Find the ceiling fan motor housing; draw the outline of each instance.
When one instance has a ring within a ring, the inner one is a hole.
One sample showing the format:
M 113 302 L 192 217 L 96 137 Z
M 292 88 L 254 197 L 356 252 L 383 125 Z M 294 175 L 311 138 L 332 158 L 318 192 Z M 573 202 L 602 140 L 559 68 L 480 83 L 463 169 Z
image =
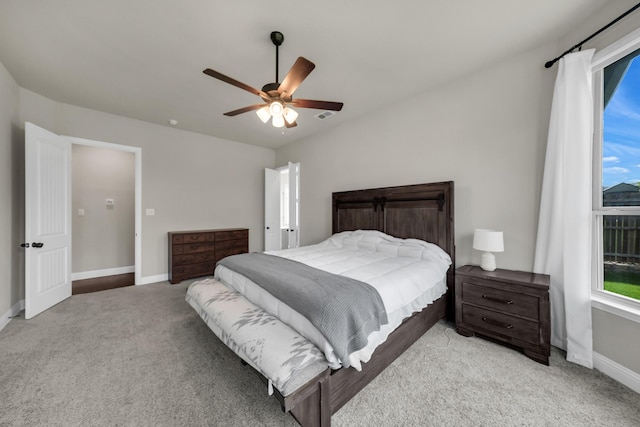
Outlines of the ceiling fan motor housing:
M 278 95 L 278 89 L 280 85 L 279 83 L 267 83 L 262 87 L 262 91 L 270 95 L 270 96 L 277 97 Z
M 273 31 L 270 36 L 271 40 L 272 41 L 274 45 L 278 46 L 282 45 L 283 41 L 284 41 L 284 37 L 282 33 L 278 31 Z

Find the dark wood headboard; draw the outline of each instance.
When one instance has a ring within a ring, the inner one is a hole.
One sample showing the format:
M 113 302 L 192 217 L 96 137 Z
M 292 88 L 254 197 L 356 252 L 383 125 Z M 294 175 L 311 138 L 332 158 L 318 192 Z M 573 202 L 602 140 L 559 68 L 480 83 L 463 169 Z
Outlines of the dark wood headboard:
M 454 181 L 338 192 L 332 194 L 333 233 L 361 229 L 378 230 L 390 235 L 401 238 L 416 238 L 437 244 L 449 254 L 453 262 L 447 276 L 448 294 L 447 312 L 450 319 L 453 312 L 453 300 L 455 261 L 454 206 Z

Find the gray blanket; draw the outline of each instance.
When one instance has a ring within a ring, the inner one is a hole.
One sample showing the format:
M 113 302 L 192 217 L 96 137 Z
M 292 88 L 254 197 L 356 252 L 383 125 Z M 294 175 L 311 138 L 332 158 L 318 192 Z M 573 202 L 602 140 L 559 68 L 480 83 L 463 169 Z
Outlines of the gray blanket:
M 381 325 L 388 323 L 385 307 L 377 290 L 368 284 L 346 277 L 326 272 L 286 258 L 259 253 L 247 253 L 224 258 L 217 263 L 243 275 L 304 316 L 324 335 L 345 367 L 350 366 L 348 355 L 367 346 L 367 337 L 371 332 L 379 330 Z

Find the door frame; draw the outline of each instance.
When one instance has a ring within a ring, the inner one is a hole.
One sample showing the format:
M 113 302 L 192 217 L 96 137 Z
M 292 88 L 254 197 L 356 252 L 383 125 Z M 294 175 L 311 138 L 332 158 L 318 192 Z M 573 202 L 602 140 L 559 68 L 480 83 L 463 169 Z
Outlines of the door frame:
M 65 136 L 74 144 L 104 148 L 133 153 L 135 158 L 135 210 L 134 215 L 135 219 L 134 256 L 134 285 L 142 285 L 142 249 L 141 245 L 142 237 L 142 160 L 142 148 L 93 140 L 75 137 Z

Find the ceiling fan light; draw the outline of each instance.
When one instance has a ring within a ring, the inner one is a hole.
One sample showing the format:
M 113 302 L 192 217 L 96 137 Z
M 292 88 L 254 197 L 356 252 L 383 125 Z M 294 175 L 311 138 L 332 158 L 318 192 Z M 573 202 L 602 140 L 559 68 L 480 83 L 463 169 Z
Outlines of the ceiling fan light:
M 270 103 L 269 108 L 271 114 L 274 118 L 276 117 L 280 117 L 282 116 L 284 107 L 283 106 L 279 101 L 274 101 Z
M 272 125 L 277 128 L 283 127 L 285 124 L 284 117 L 281 115 L 275 116 L 277 115 L 273 115 L 272 120 Z
M 293 109 L 289 107 L 285 107 L 283 113 L 285 119 L 287 123 L 292 124 L 294 123 L 298 116 L 298 113 Z
M 263 123 L 267 123 L 267 122 L 271 116 L 271 114 L 269 106 L 265 106 L 257 110 L 256 113 L 257 115 Z

